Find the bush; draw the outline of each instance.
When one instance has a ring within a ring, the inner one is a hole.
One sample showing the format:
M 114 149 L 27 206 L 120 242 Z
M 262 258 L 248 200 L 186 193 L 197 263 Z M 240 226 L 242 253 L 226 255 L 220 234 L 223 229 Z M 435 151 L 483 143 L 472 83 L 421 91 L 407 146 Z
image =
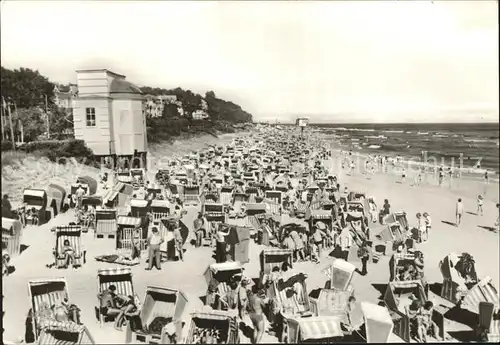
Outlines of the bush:
M 13 145 L 11 141 L 1 141 L 1 150 L 2 152 L 6 151 L 10 151 L 13 150 Z
M 96 161 L 95 157 L 91 149 L 88 148 L 83 140 L 76 140 L 72 139 L 72 140 L 61 141 L 53 140 L 31 142 L 22 145 L 18 150 L 28 153 L 35 153 L 39 156 L 44 156 L 53 162 L 65 164 L 64 158 L 69 158 L 73 157 L 78 158 L 85 158 L 85 164 L 91 165 Z

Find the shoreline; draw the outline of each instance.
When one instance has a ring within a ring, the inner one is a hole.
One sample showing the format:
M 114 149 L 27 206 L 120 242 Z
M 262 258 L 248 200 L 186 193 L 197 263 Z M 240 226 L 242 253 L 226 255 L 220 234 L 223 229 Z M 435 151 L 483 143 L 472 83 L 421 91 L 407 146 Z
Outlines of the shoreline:
M 413 170 L 410 168 L 416 167 L 420 168 L 425 166 L 429 167 L 432 174 L 437 176 L 439 167 L 443 167 L 445 169 L 452 168 L 454 172 L 460 172 L 460 176 L 456 178 L 472 180 L 477 182 L 484 181 L 484 174 L 487 170 L 490 183 L 500 183 L 500 179 L 499 172 L 494 170 L 482 169 L 476 169 L 469 167 L 459 167 L 454 164 L 453 165 L 439 164 L 437 159 L 435 160 L 436 164 L 423 162 L 412 159 L 400 153 L 396 154 L 386 154 L 379 152 L 369 152 L 357 149 L 351 150 L 346 150 L 346 146 L 339 142 L 328 138 L 324 138 L 330 145 L 334 145 L 332 149 L 338 152 L 342 151 L 347 152 L 349 151 L 353 153 L 353 156 L 367 160 L 370 154 L 373 157 L 377 155 L 380 156 L 385 156 L 393 159 L 399 155 L 402 159 L 399 164 L 393 167 L 397 169 L 402 167 L 401 166 L 405 167 L 408 172 Z M 391 164 L 387 164 L 387 166 L 392 166 Z M 444 180 L 448 179 L 446 176 Z M 429 160 L 433 157 L 429 157 Z

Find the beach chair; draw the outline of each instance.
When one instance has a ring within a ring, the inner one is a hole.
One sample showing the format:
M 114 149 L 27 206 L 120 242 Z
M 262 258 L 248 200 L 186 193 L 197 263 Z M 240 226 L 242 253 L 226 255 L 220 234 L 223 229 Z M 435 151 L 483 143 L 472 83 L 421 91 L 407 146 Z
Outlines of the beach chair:
M 325 289 L 332 289 L 340 291 L 351 291 L 353 294 L 353 288 L 351 283 L 354 276 L 356 270 L 356 266 L 342 259 L 335 259 L 332 264 L 325 268 L 322 272 L 326 275 L 328 279 L 325 285 Z
M 170 207 L 171 209 L 170 203 L 166 200 L 157 200 L 155 199 L 151 201 L 151 205 L 150 205 L 154 220 L 159 220 L 163 218 L 168 217 L 170 213 Z
M 205 203 L 203 207 L 202 211 L 206 219 L 209 224 L 206 227 L 206 231 L 203 238 L 202 243 L 203 246 L 210 246 L 212 243 L 212 235 L 211 231 L 215 225 L 216 229 L 218 225 L 226 222 L 226 214 L 224 211 L 224 206 L 221 204 L 209 203 Z
M 150 204 L 147 200 L 137 199 L 134 199 L 130 200 L 130 208 L 132 216 L 133 217 L 146 217 L 150 209 Z
M 96 344 L 88 329 L 83 325 L 79 325 L 72 322 L 61 322 L 44 320 L 41 324 L 41 329 L 37 343 L 37 345 L 58 344 L 63 345 L 91 345 Z
M 198 184 L 188 184 L 184 186 L 184 205 L 189 206 L 198 206 L 200 203 L 200 188 Z
M 237 312 L 233 310 L 227 311 L 222 311 L 212 310 L 207 312 L 196 312 L 191 314 L 191 320 L 188 328 L 188 332 L 184 340 L 184 343 L 189 344 L 195 344 L 199 343 L 201 338 L 204 333 L 213 340 L 212 335 L 216 336 L 212 343 L 217 344 L 239 344 L 239 332 L 237 318 Z
M 142 329 L 132 330 L 130 324 L 127 324 L 125 343 L 130 344 L 130 343 L 161 344 L 165 344 L 169 343 L 168 335 L 165 329 L 169 324 L 173 324 L 176 330 L 176 334 L 177 338 L 181 338 L 182 332 L 182 315 L 188 301 L 184 293 L 180 290 L 154 286 L 148 286 L 140 314 Z
M 100 294 L 109 288 L 110 284 L 116 286 L 116 294 L 124 296 L 134 296 L 137 301 L 138 299 L 134 290 L 132 276 L 132 272 L 130 268 L 113 268 L 111 269 L 99 269 L 97 273 L 97 293 L 98 297 L 97 304 L 95 308 L 96 316 L 99 321 L 101 326 L 107 321 L 113 321 L 110 317 L 105 315 L 102 310 L 99 298 Z
M 94 238 L 115 238 L 117 230 L 117 210 L 96 210 L 96 228 L 94 234 Z
M 260 214 L 264 214 L 268 212 L 268 207 L 266 203 L 247 203 L 246 208 L 245 226 L 250 226 L 252 225 L 248 217 Z
M 361 336 L 362 340 L 366 341 L 366 343 L 387 343 L 394 328 L 394 324 L 389 311 L 386 307 L 367 302 L 361 302 L 361 307 L 364 323 L 359 332 Z
M 412 281 L 393 281 L 388 283 L 384 297 L 385 304 L 388 309 L 394 324 L 393 333 L 398 336 L 406 342 L 410 342 L 411 337 L 410 330 L 410 319 L 408 313 L 408 309 L 412 302 L 410 297 L 414 296 L 424 304 L 428 299 L 425 289 L 420 280 L 414 280 Z
M 280 191 L 274 190 L 276 191 L 266 191 L 265 194 L 265 199 L 272 201 L 273 202 L 269 203 L 270 211 L 272 213 L 281 215 L 283 206 L 283 195 L 281 191 Z
M 65 300 L 69 300 L 69 296 L 66 278 L 42 278 L 44 279 L 28 280 L 28 293 L 31 305 L 31 308 L 28 314 L 26 325 L 27 329 L 25 333 L 30 334 L 27 338 L 32 337 L 36 342 L 40 334 L 42 321 L 46 318 L 42 312 L 48 308 L 50 308 L 54 305 L 59 305 Z
M 228 206 L 233 204 L 234 188 L 233 186 L 221 186 L 220 199 L 221 202 L 224 206 Z
M 218 282 L 217 289 L 217 293 L 219 300 L 224 296 L 230 291 L 229 282 L 234 276 L 242 274 L 244 269 L 240 262 L 226 262 L 224 263 L 214 263 L 209 265 L 205 270 L 203 275 L 207 284 L 207 290 L 206 294 L 205 303 L 208 303 L 210 299 L 209 298 L 210 292 L 208 289 L 213 279 L 214 279 Z M 220 309 L 227 309 L 227 307 L 219 303 L 217 307 Z
M 73 266 L 78 267 L 82 266 L 86 261 L 86 250 L 83 249 L 81 243 L 81 226 L 69 226 L 58 226 L 55 231 L 56 237 L 56 241 L 54 250 L 53 250 L 55 265 L 56 268 L 60 268 L 64 267 L 66 263 L 64 254 L 62 250 L 64 245 L 64 241 L 68 240 L 70 245 L 74 251 L 74 259 Z
M 311 310 L 312 314 L 316 316 L 338 316 L 344 323 L 348 323 L 348 307 L 349 299 L 353 294 L 353 289 L 350 285 L 351 290 L 320 289 L 317 296 L 310 296 L 310 300 Z
M 478 337 L 478 341 L 485 341 L 494 343 L 498 343 L 500 340 L 500 325 L 499 310 L 499 306 L 493 303 L 484 301 L 479 303 L 479 321 L 476 330 L 476 334 Z
M 312 317 L 307 317 L 309 318 L 291 317 L 285 319 L 283 325 L 283 332 L 281 342 L 294 344 L 301 343 L 319 343 L 330 344 L 336 342 L 341 342 L 344 335 L 341 325 L 341 321 L 339 317 L 333 316 Z
M 309 222 L 309 230 L 311 234 L 316 224 L 316 223 L 320 221 L 326 225 L 326 233 L 331 235 L 333 228 L 333 216 L 331 211 L 325 210 L 311 210 L 308 218 Z M 333 244 L 330 238 L 323 238 L 323 244 L 324 248 L 330 248 Z M 307 214 L 306 217 L 307 219 Z
M 21 253 L 21 241 L 23 229 L 21 222 L 18 220 L 2 217 L 2 252 L 8 254 L 11 258 L 16 256 Z
M 283 319 L 295 316 L 309 316 L 313 315 L 309 298 L 308 291 L 307 293 L 306 277 L 303 273 L 299 273 L 289 278 L 289 280 L 297 280 L 296 284 L 300 284 L 300 293 L 296 293 L 295 288 L 284 284 L 282 280 L 273 282 L 270 288 L 274 290 L 274 303 L 277 303 L 279 311 Z
M 117 251 L 122 252 L 130 252 L 132 248 L 132 240 L 135 234 L 139 233 L 140 237 L 139 241 L 141 250 L 145 250 L 146 243 L 147 237 L 147 232 L 141 228 L 141 218 L 124 216 L 119 216 L 117 219 L 117 226 L 116 247 Z

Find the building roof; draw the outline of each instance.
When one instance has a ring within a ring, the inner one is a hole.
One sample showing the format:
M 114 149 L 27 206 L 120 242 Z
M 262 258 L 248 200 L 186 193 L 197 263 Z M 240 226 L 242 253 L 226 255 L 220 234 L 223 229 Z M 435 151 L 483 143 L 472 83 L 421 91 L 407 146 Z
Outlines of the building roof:
M 81 70 L 76 70 L 77 73 L 88 72 L 105 72 L 112 75 L 116 77 L 123 78 L 125 78 L 125 76 L 111 71 L 107 69 L 79 69 Z
M 142 94 L 140 88 L 129 82 L 125 80 L 121 79 L 113 79 L 110 85 L 109 90 L 110 94 L 117 93 L 127 93 L 138 94 Z

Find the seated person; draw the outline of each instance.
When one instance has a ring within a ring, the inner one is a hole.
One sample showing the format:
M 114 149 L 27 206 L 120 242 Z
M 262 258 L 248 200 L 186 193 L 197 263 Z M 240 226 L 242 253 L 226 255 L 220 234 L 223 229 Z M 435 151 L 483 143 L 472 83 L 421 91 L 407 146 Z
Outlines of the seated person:
M 68 299 L 66 298 L 61 302 L 61 306 L 65 308 L 65 311 L 70 321 L 80 324 L 80 309 L 74 304 L 69 303 Z
M 136 317 L 139 316 L 140 312 L 139 308 L 136 306 L 135 301 L 133 296 L 129 295 L 126 301 L 120 309 L 120 312 L 116 318 L 114 328 L 120 331 L 123 324 L 126 319 L 127 320 L 137 322 Z M 135 328 L 138 325 L 134 325 Z
M 69 240 L 65 239 L 63 243 L 62 252 L 61 254 L 64 256 L 65 263 L 63 267 L 64 268 L 68 268 L 70 261 L 74 268 L 75 264 L 75 251 L 73 247 L 70 244 Z
M 36 210 L 33 206 L 31 210 L 30 214 L 31 212 L 31 216 L 32 224 L 34 225 L 38 225 L 39 220 L 37 211 Z
M 101 292 L 98 296 L 100 303 L 100 313 L 105 316 L 110 317 L 114 317 L 118 316 L 121 312 L 121 308 L 126 301 L 127 303 L 128 297 L 116 294 L 116 285 L 110 285 L 109 288 Z
M 410 323 L 410 333 L 414 335 L 416 334 L 418 336 L 419 332 L 421 332 L 420 328 L 422 327 L 422 323 L 421 322 L 422 320 L 420 316 L 421 314 L 422 305 L 421 301 L 412 296 L 413 297 L 409 297 L 412 299 L 412 303 L 407 307 L 407 315 L 409 319 Z
M 401 268 L 400 266 L 399 271 L 398 277 L 400 281 L 404 281 L 413 280 L 415 275 L 414 268 L 412 265 L 407 264 Z
M 420 318 L 420 326 L 417 331 L 417 335 L 420 341 L 427 342 L 427 336 L 431 330 L 432 336 L 436 338 L 439 342 L 439 329 L 436 323 L 432 319 L 433 309 L 434 305 L 432 301 L 427 301 L 421 309 Z
M 239 285 L 237 281 L 235 279 L 231 279 L 229 283 L 230 290 L 228 291 L 227 292 L 225 296 L 222 296 L 221 300 L 222 304 L 226 306 L 228 310 L 237 310 L 238 306 L 238 289 Z

